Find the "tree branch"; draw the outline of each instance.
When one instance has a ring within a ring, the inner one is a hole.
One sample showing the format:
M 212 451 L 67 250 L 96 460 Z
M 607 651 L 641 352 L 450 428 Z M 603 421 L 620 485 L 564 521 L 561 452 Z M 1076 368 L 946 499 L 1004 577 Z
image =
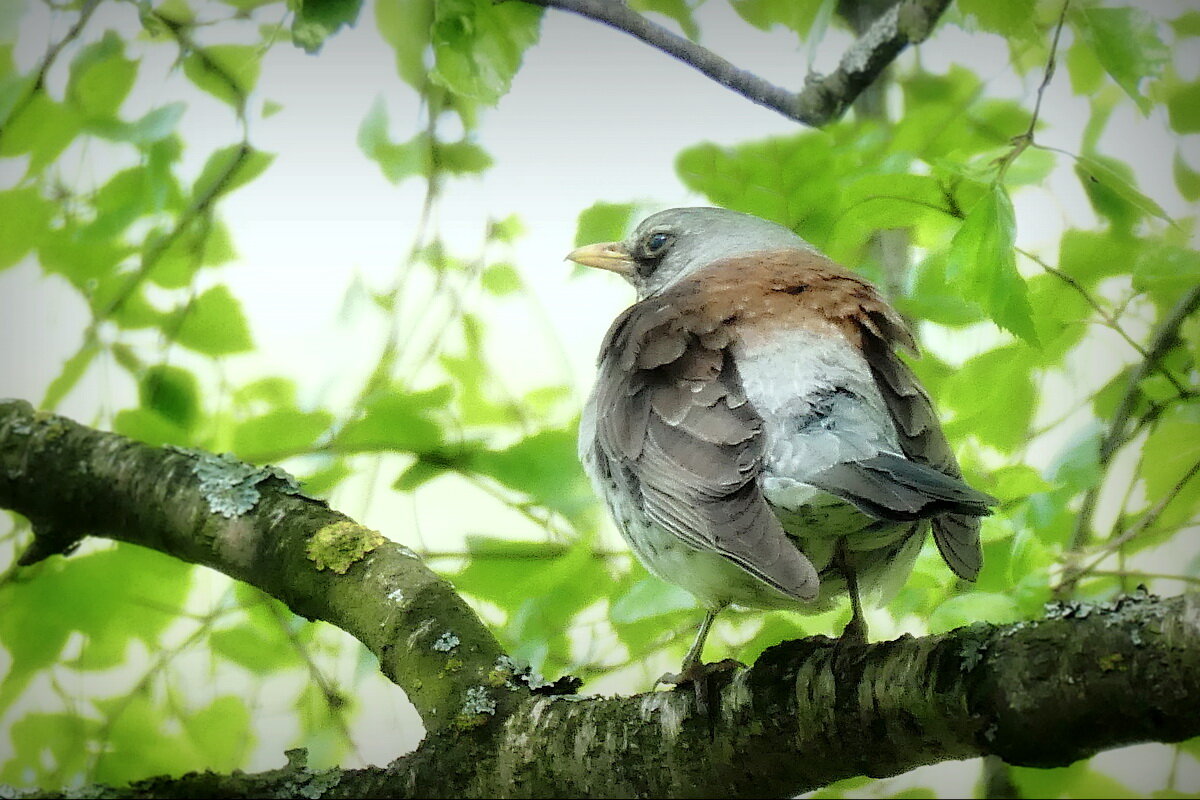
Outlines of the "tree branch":
M 1176 343 L 1179 331 L 1184 321 L 1200 307 L 1200 284 L 1187 291 L 1155 329 L 1145 356 L 1131 372 L 1126 382 L 1126 387 L 1113 417 L 1113 422 L 1099 444 L 1098 464 L 1102 475 L 1118 451 L 1128 440 L 1127 433 L 1137 402 L 1142 395 L 1141 384 Z M 1092 522 L 1103 481 L 1102 477 L 1085 495 L 1078 513 L 1072 535 L 1071 549 L 1077 551 L 1089 544 Z M 1081 573 L 1070 571 L 1060 584 L 1060 588 L 1073 586 Z
M 477 722 L 478 709 L 492 702 L 497 660 L 504 653 L 491 633 L 448 583 L 427 568 L 411 550 L 388 540 L 289 486 L 290 476 L 274 468 L 258 470 L 233 460 L 171 448 L 151 447 L 114 434 L 92 430 L 67 419 L 35 410 L 23 401 L 0 401 L 0 506 L 24 514 L 33 525 L 36 540 L 20 561 L 26 565 L 71 549 L 87 534 L 147 546 L 191 563 L 202 564 L 262 589 L 308 620 L 324 620 L 354 635 L 379 659 L 382 672 L 406 692 L 429 730 Z
M 899 54 L 907 45 L 919 43 L 928 37 L 951 0 L 900 0 L 877 19 L 843 55 L 836 70 L 828 76 L 809 74 L 802 91 L 792 92 L 738 67 L 710 50 L 647 19 L 618 0 L 523 0 L 532 4 L 569 11 L 626 33 L 696 69 L 711 79 L 754 102 L 805 125 L 820 127 L 839 119 L 854 101 Z
M 430 730 L 421 747 L 383 769 L 310 771 L 294 752 L 287 767 L 258 775 L 204 773 L 145 781 L 120 789 L 88 787 L 95 796 L 296 796 L 354 797 L 569 796 L 791 796 L 852 775 L 888 776 L 942 760 L 994 754 L 1010 764 L 1061 766 L 1101 750 L 1144 741 L 1177 741 L 1200 734 L 1200 594 L 1161 600 L 1143 593 L 1106 604 L 1054 604 L 1044 620 L 997 626 L 982 623 L 940 635 L 877 643 L 835 658 L 834 641 L 819 636 L 767 649 L 753 667 L 717 677 L 702 707 L 691 691 L 651 692 L 626 698 L 536 695 L 515 676 L 491 635 L 454 592 L 410 553 L 289 487 L 285 474 L 202 453 L 150 447 L 6 400 L 0 403 L 0 505 L 30 517 L 37 539 L 24 561 L 48 557 L 90 533 L 147 546 L 255 584 L 310 619 L 324 619 L 352 633 L 380 657 L 382 670 L 409 694 Z

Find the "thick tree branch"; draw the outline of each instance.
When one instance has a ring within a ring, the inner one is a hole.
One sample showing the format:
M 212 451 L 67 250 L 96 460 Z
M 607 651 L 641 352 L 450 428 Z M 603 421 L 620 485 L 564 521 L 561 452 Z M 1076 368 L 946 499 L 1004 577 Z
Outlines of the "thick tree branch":
M 149 547 L 189 562 L 204 565 L 251 584 L 286 603 L 297 615 L 330 623 L 354 635 L 378 657 L 384 674 L 404 689 L 429 730 L 475 722 L 480 708 L 495 702 L 496 661 L 503 653 L 494 637 L 448 583 L 427 568 L 415 554 L 289 487 L 282 471 L 262 471 L 206 454 L 147 446 L 117 435 L 93 430 L 58 416 L 35 411 L 23 401 L 0 401 L 0 506 L 24 514 L 34 526 L 35 542 L 21 560 L 24 565 L 70 549 L 84 536 L 96 535 Z
M 1052 606 L 1046 619 L 1003 626 L 980 624 L 941 635 L 878 643 L 835 659 L 832 640 L 818 637 L 771 647 L 751 668 L 717 679 L 702 708 L 692 691 L 656 692 L 617 698 L 537 695 L 513 677 L 492 637 L 448 585 L 402 548 L 362 534 L 366 530 L 320 503 L 292 493 L 283 477 L 199 453 L 149 447 L 8 401 L 0 404 L 0 505 L 28 515 L 38 536 L 28 561 L 49 556 L 89 533 L 142 544 L 245 580 L 282 599 L 303 616 L 327 620 L 357 636 L 380 657 L 383 670 L 410 694 L 431 730 L 421 748 L 381 769 L 311 772 L 294 755 L 288 767 L 256 776 L 199 774 L 147 781 L 108 792 L 123 796 L 471 796 L 789 796 L 853 775 L 887 776 L 943 760 L 993 754 L 1012 764 L 1062 766 L 1100 750 L 1143 741 L 1176 741 L 1200 734 L 1200 595 L 1163 600 L 1143 594 L 1100 605 L 1078 603 Z M 248 501 L 247 482 L 260 496 L 240 514 L 235 507 Z M 361 554 L 341 545 L 365 542 L 374 548 Z M 217 478 L 247 474 L 233 489 Z M 321 561 L 346 571 L 317 568 Z
M 792 92 L 738 67 L 710 50 L 647 19 L 619 0 L 523 0 L 532 4 L 570 11 L 627 33 L 696 69 L 711 79 L 754 102 L 805 125 L 820 127 L 839 119 L 856 99 L 900 53 L 907 45 L 919 43 L 928 37 L 950 0 L 900 0 L 877 19 L 843 55 L 836 70 L 828 76 L 809 74 L 802 91 Z

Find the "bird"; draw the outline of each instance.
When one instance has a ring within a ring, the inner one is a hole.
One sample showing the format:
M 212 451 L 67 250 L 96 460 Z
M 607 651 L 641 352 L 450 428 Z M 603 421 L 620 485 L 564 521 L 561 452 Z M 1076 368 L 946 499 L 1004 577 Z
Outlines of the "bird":
M 907 323 L 870 282 L 836 263 L 791 230 L 766 219 L 722 208 L 672 208 L 649 216 L 623 241 L 592 243 L 569 252 L 568 261 L 618 273 L 636 288 L 637 300 L 614 320 L 601 344 L 596 381 L 580 418 L 579 458 L 629 547 L 649 572 L 690 592 L 706 612 L 680 671 L 659 680 L 680 685 L 705 677 L 702 649 L 716 616 L 728 606 L 820 613 L 849 595 L 852 615 L 837 644 L 868 641 L 861 596 L 868 592 L 889 596 L 907 579 L 928 530 L 953 575 L 974 582 L 981 567 L 980 520 L 997 500 L 965 483 L 927 393 L 898 351 L 919 352 Z

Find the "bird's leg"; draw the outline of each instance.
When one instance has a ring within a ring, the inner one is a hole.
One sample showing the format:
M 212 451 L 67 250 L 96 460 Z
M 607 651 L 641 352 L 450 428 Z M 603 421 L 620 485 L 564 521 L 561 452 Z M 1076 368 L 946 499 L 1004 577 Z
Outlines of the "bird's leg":
M 700 682 L 711 673 L 734 668 L 742 664 L 729 658 L 713 664 L 704 664 L 701 659 L 703 648 L 712 625 L 723 607 L 707 609 L 705 617 L 699 627 L 696 638 L 685 657 L 679 673 L 666 673 L 656 683 L 669 684 L 678 686 Z
M 863 612 L 859 593 L 856 573 L 850 562 L 850 558 L 845 545 L 845 539 L 840 539 L 834 554 L 838 568 L 844 576 L 852 610 L 852 618 L 844 629 L 839 640 L 839 647 L 844 643 L 848 645 L 867 645 L 868 637 L 867 626 Z
M 710 630 L 720 609 L 708 609 L 704 618 L 699 627 L 696 638 L 684 659 L 680 672 L 686 672 L 702 664 L 702 653 L 704 645 Z

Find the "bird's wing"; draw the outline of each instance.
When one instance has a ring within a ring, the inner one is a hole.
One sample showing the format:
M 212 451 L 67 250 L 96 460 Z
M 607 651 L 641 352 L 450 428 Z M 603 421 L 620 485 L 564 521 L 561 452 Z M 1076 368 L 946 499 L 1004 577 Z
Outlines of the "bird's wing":
M 908 366 L 897 353 L 897 345 L 916 353 L 916 344 L 900 316 L 876 296 L 874 303 L 864 307 L 859 323 L 861 335 L 861 348 L 894 422 L 904 455 L 916 466 L 928 468 L 952 479 L 961 479 L 961 472 L 955 456 L 942 430 L 930 398 Z M 960 480 L 954 480 L 955 486 L 947 490 L 966 502 L 971 513 L 947 512 L 932 517 L 933 536 L 941 554 L 954 573 L 965 580 L 975 580 L 981 567 L 980 517 L 989 513 L 988 506 L 995 504 L 994 498 L 969 488 Z
M 738 296 L 750 286 L 757 288 L 760 316 L 772 325 L 820 332 L 843 339 L 864 357 L 896 431 L 903 457 L 887 453 L 853 456 L 848 445 L 842 461 L 823 474 L 806 480 L 851 501 L 867 512 L 883 518 L 908 519 L 931 516 L 935 541 L 948 565 L 959 576 L 973 581 L 982 562 L 978 517 L 986 514 L 994 499 L 966 485 L 926 392 L 897 352 L 898 347 L 917 353 L 917 344 L 900 315 L 882 298 L 873 285 L 818 253 L 799 250 L 780 250 L 716 264 L 709 268 L 724 278 L 709 282 L 709 294 Z
M 730 349 L 729 333 L 713 315 L 659 296 L 635 304 L 615 321 L 602 348 L 595 406 L 596 451 L 610 474 L 619 475 L 649 520 L 693 547 L 717 552 L 785 594 L 804 600 L 816 597 L 818 574 L 807 558 L 791 544 L 761 492 L 759 481 L 763 452 L 762 421 L 744 395 Z

